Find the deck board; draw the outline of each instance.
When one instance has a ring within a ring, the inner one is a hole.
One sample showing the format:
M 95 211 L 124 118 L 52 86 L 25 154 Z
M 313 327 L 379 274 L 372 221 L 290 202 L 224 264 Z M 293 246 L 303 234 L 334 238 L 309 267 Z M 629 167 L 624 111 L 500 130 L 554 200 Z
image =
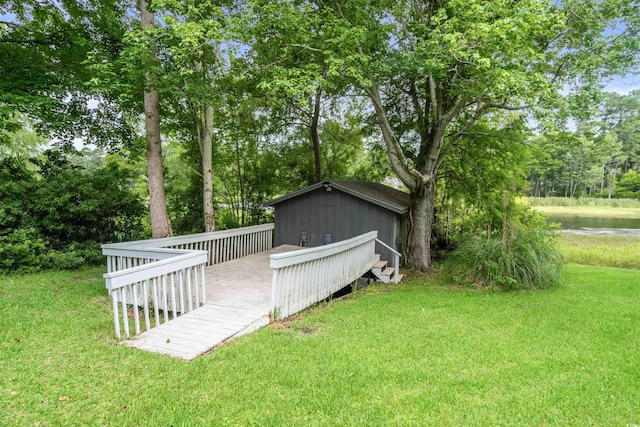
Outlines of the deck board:
M 284 245 L 264 252 L 210 266 L 205 269 L 206 297 L 207 303 L 203 306 L 142 333 L 126 342 L 130 347 L 168 355 L 186 360 L 190 360 L 234 338 L 256 330 L 268 324 L 271 304 L 272 271 L 269 265 L 269 255 L 299 249 L 295 246 Z

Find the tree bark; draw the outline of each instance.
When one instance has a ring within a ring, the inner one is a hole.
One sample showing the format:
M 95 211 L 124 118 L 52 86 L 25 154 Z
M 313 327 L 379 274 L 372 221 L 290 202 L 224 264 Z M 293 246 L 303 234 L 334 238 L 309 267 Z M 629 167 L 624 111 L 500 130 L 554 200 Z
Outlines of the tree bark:
M 146 155 L 149 193 L 150 217 L 153 238 L 167 237 L 172 235 L 172 227 L 167 211 L 164 187 L 164 174 L 162 160 L 162 150 L 159 113 L 159 95 L 155 85 L 155 76 L 153 72 L 147 72 L 146 78 L 147 87 L 144 94 L 145 130 L 147 145 Z M 140 0 L 139 5 L 141 16 L 141 28 L 152 28 L 155 24 L 154 15 L 147 10 L 147 0 Z M 149 39 L 151 58 L 156 58 L 155 40 Z
M 203 209 L 205 232 L 210 232 L 215 231 L 215 217 L 213 191 L 213 181 L 214 177 L 212 164 L 213 144 L 214 110 L 212 104 L 209 102 L 204 105 L 204 131 L 202 136 L 199 140 L 199 147 L 201 155 L 202 167 L 203 193 Z M 196 61 L 195 66 L 195 71 L 199 73 L 203 73 L 203 65 L 201 61 Z M 220 44 L 216 41 L 217 53 L 216 61 L 219 59 L 220 51 Z M 214 82 L 214 78 L 212 75 L 210 84 L 213 86 Z M 196 116 L 196 123 L 199 123 L 200 118 Z
M 215 231 L 215 216 L 213 198 L 213 169 L 212 164 L 213 136 L 213 107 L 209 104 L 205 106 L 204 116 L 205 114 L 205 124 L 201 150 L 203 179 L 203 207 L 205 227 L 205 232 L 210 232 Z
M 411 267 L 418 271 L 426 272 L 430 270 L 431 266 L 430 249 L 431 233 L 434 215 L 435 193 L 435 188 L 432 182 L 421 187 L 418 192 L 411 193 L 410 220 L 411 218 L 410 241 L 408 251 L 408 260 Z

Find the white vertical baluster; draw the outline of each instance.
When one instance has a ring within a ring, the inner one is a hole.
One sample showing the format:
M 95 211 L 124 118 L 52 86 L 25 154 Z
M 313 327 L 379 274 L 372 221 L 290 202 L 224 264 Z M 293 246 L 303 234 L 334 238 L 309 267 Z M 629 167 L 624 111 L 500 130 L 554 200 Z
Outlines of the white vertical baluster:
M 124 288 L 121 288 L 121 302 L 123 317 L 122 315 L 123 320 L 123 324 L 125 336 L 128 338 L 130 335 L 129 330 L 128 315 L 126 299 L 126 292 Z
M 164 316 L 164 321 L 165 323 L 169 321 L 168 313 L 169 311 L 168 299 L 167 278 L 166 274 L 163 274 L 161 277 L 162 284 L 161 289 L 163 314 Z
M 152 289 L 153 301 L 152 299 L 153 308 L 154 312 L 155 324 L 154 326 L 158 326 L 160 323 L 159 310 L 158 285 L 158 277 L 155 277 L 151 279 Z
M 184 273 L 186 277 L 187 299 L 188 297 L 187 303 L 188 301 L 188 310 L 191 311 L 193 310 L 193 299 L 191 275 L 189 271 L 184 269 Z
M 138 295 L 138 282 L 131 285 L 132 293 L 133 307 L 134 327 L 136 335 L 140 334 L 139 310 Z
M 205 266 L 201 264 L 200 271 L 200 276 L 202 291 L 202 305 L 206 304 L 206 283 Z
M 149 307 L 148 301 L 149 299 L 149 280 L 145 280 L 143 283 L 143 307 L 145 323 L 146 330 L 152 329 L 151 328 L 150 324 Z
M 232 243 L 231 260 L 235 259 L 238 257 L 237 253 L 239 246 L 238 239 L 239 241 L 238 236 L 232 236 L 231 239 Z
M 178 283 L 179 289 L 180 309 L 180 313 L 181 315 L 185 313 L 185 303 L 184 299 L 185 299 L 184 281 L 183 272 L 181 269 L 180 271 L 176 272 Z
M 118 295 L 120 292 L 120 290 L 112 290 L 112 294 L 113 312 L 114 320 L 115 332 L 117 339 L 121 339 L 120 324 L 120 322 L 118 310 Z M 126 312 L 125 315 L 126 317 Z
M 279 320 L 279 287 L 280 289 L 279 282 L 279 268 L 273 268 L 272 278 L 271 295 L 271 314 L 272 320 L 276 321 Z
M 230 248 L 229 255 L 229 260 L 231 260 L 235 259 L 235 252 L 237 248 L 237 242 L 236 244 L 237 236 L 230 236 L 229 239 Z
M 193 284 L 195 296 L 195 306 L 196 308 L 200 306 L 200 288 L 198 278 L 198 273 L 199 271 L 196 265 L 193 267 L 189 268 L 190 274 L 193 278 Z
M 173 312 L 172 318 L 175 319 L 177 315 L 176 294 L 175 290 L 176 284 L 176 277 L 177 273 L 173 272 L 175 273 L 170 273 L 171 281 L 170 287 L 171 289 L 172 313 Z
M 210 261 L 207 265 L 211 265 L 215 264 L 215 250 L 216 240 L 211 240 L 210 243 Z

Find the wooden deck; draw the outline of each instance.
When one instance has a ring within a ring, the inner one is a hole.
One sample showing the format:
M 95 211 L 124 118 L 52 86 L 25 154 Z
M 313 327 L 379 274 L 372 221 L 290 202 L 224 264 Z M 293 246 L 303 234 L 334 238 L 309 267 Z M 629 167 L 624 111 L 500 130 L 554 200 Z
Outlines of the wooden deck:
M 131 347 L 178 357 L 186 360 L 190 360 L 213 349 L 217 346 L 232 339 L 256 330 L 268 324 L 271 305 L 271 291 L 273 272 L 269 265 L 269 255 L 300 249 L 298 246 L 284 245 L 264 252 L 210 266 L 205 269 L 207 304 L 166 323 L 149 330 L 126 342 Z

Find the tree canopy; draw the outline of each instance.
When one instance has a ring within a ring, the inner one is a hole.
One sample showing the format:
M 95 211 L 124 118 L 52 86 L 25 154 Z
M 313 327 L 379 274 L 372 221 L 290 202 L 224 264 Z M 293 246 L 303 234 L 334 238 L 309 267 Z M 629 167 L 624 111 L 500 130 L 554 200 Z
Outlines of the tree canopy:
M 514 1 L 449 0 L 445 1 L 293 1 L 273 3 L 257 0 L 249 3 L 248 23 L 255 26 L 264 39 L 281 50 L 285 60 L 275 66 L 285 68 L 269 85 L 286 88 L 308 87 L 311 82 L 348 80 L 370 99 L 393 171 L 410 190 L 412 197 L 412 238 L 408 253 L 413 266 L 423 271 L 430 268 L 430 239 L 438 171 L 453 148 L 475 141 L 470 135 L 475 124 L 482 118 L 499 116 L 499 111 L 528 111 L 544 118 L 547 109 L 560 99 L 560 91 L 568 87 L 576 88 L 572 98 L 574 106 L 595 90 L 602 77 L 621 72 L 637 64 L 638 5 L 629 1 L 569 1 L 558 4 L 536 0 Z M 320 75 L 319 68 L 304 62 L 287 69 L 288 61 L 307 56 L 310 51 L 321 57 L 328 70 Z
M 106 98 L 92 98 L 85 85 L 93 77 L 87 61 L 91 55 L 99 51 L 103 58 L 111 58 L 117 54 L 128 20 L 126 12 L 128 3 L 117 0 L 93 0 L 66 2 L 52 2 L 3 0 L 0 4 L 0 12 L 5 18 L 0 21 L 0 72 L 3 77 L 0 82 L 0 137 L 6 141 L 8 134 L 23 127 L 21 117 L 27 118 L 41 134 L 66 142 L 79 138 L 95 141 L 99 139 L 112 138 L 122 139 L 130 137 L 131 132 L 127 124 L 120 120 L 114 105 Z M 93 108 L 97 103 L 101 103 L 101 108 Z

